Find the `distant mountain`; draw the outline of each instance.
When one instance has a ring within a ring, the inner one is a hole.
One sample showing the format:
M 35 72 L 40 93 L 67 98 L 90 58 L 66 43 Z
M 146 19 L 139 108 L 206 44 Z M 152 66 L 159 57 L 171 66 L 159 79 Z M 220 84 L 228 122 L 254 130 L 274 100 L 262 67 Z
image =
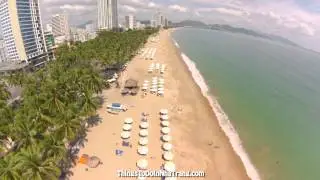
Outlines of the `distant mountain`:
M 172 23 L 172 26 L 177 27 L 191 26 L 192 27 L 207 27 L 207 24 L 204 23 L 200 21 L 189 20 L 185 20 L 177 23 Z
M 91 24 L 95 22 L 92 20 L 91 20 L 87 21 L 87 22 L 77 26 L 77 28 L 85 29 L 85 28 L 87 24 Z
M 225 25 L 215 24 L 213 25 L 209 25 L 209 28 L 213 30 L 223 31 L 235 33 L 240 33 L 245 34 L 251 36 L 257 37 L 265 39 L 267 39 L 279 42 L 293 46 L 300 47 L 299 45 L 285 38 L 275 35 L 267 34 L 258 32 L 248 29 L 236 27 L 233 27 L 229 25 Z

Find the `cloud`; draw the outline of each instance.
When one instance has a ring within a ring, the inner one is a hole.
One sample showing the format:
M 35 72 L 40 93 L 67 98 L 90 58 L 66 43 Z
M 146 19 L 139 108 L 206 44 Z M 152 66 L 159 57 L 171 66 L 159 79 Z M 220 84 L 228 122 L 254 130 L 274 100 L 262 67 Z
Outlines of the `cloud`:
M 251 13 L 238 10 L 225 8 L 214 8 L 214 10 L 220 13 L 226 14 L 229 15 L 238 16 L 251 15 L 249 14 Z
M 119 7 L 122 8 L 126 11 L 129 12 L 137 12 L 137 9 L 131 6 L 127 5 L 123 5 Z
M 298 4 L 296 0 L 267 0 L 262 1 L 254 0 L 118 0 L 119 14 L 120 20 L 126 15 L 130 13 L 134 13 L 138 19 L 151 19 L 154 13 L 159 10 L 171 20 L 176 21 L 187 19 L 191 19 L 200 20 L 209 23 L 222 23 L 254 29 L 265 32 L 281 35 L 305 46 L 316 47 L 320 50 L 320 13 L 315 11 L 315 7 L 319 7 L 320 3 L 318 0 L 312 0 L 307 3 L 302 4 Z M 65 11 L 69 14 L 71 23 L 69 24 L 80 24 L 89 20 L 95 20 L 97 15 L 96 6 L 97 0 L 40 0 L 41 5 L 42 19 L 48 21 L 51 15 L 57 13 L 61 13 Z
M 188 10 L 188 8 L 175 4 L 176 5 L 170 5 L 169 8 L 170 9 L 181 12 L 187 12 Z

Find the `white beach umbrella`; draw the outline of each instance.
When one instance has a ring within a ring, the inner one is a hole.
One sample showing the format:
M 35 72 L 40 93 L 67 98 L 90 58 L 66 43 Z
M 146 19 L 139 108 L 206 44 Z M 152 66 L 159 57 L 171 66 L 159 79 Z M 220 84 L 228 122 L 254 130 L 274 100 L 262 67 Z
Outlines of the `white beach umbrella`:
M 124 120 L 125 124 L 132 124 L 133 123 L 133 119 L 131 118 L 127 118 Z
M 153 78 L 152 76 L 152 79 L 156 79 L 157 81 L 158 77 L 154 76 Z
M 169 127 L 170 124 L 169 121 L 161 121 L 161 126 L 164 127 Z
M 148 83 L 144 83 L 143 86 L 148 86 L 149 84 Z
M 158 92 L 161 91 L 163 92 L 164 90 L 164 88 L 158 88 Z
M 165 81 L 159 81 L 158 84 L 162 84 L 163 86 L 164 82 Z
M 139 169 L 143 170 L 147 169 L 148 165 L 148 161 L 145 159 L 140 159 L 136 162 L 138 163 L 136 164 Z
M 149 80 L 144 80 L 144 83 L 149 83 Z
M 148 143 L 148 138 L 142 137 L 144 138 L 140 138 L 138 143 L 143 146 L 147 145 Z
M 157 87 L 157 82 L 156 81 L 154 82 L 153 80 L 152 85 Z
M 154 83 L 151 87 L 154 89 L 157 89 L 157 85 L 155 84 Z
M 133 127 L 129 124 L 124 124 L 123 126 L 123 130 L 126 131 L 130 131 L 132 128 Z
M 167 115 L 168 113 L 168 109 L 161 109 L 160 112 L 161 115 Z
M 167 161 L 172 161 L 174 156 L 172 152 L 164 152 L 163 155 L 163 159 Z
M 147 129 L 149 125 L 148 122 L 141 122 L 140 124 L 140 128 L 143 129 Z
M 169 118 L 169 117 L 166 113 L 165 115 L 161 115 L 160 118 L 162 120 L 168 120 Z
M 170 142 L 172 139 L 173 138 L 169 135 L 163 135 L 161 138 L 163 142 Z
M 149 88 L 145 86 L 144 87 L 143 85 L 142 90 L 147 90 Z
M 176 167 L 174 163 L 170 161 L 166 162 L 165 161 L 164 168 L 165 170 L 169 172 L 174 172 Z
M 164 91 L 158 91 L 158 95 L 163 96 L 164 95 Z
M 148 131 L 145 129 L 141 130 L 140 129 L 139 135 L 142 137 L 147 137 L 148 135 Z
M 160 78 L 157 80 L 161 81 L 164 81 L 164 78 Z
M 157 89 L 153 88 L 149 90 L 151 91 L 149 92 L 157 92 Z
M 165 180 L 176 180 L 178 178 L 174 177 L 165 177 Z
M 170 128 L 168 127 L 165 127 L 161 128 L 161 133 L 165 134 L 169 134 L 170 132 Z
M 162 84 L 158 84 L 158 88 L 163 88 L 165 86 Z
M 139 146 L 137 151 L 139 155 L 147 155 L 148 153 L 148 147 L 144 146 Z
M 130 132 L 126 131 L 123 131 L 121 134 L 121 138 L 123 139 L 127 139 L 130 138 Z
M 164 143 L 162 146 L 163 150 L 167 151 L 171 151 L 173 146 L 172 145 L 171 143 Z
M 138 175 L 137 180 L 146 180 L 148 178 L 144 176 L 139 176 Z

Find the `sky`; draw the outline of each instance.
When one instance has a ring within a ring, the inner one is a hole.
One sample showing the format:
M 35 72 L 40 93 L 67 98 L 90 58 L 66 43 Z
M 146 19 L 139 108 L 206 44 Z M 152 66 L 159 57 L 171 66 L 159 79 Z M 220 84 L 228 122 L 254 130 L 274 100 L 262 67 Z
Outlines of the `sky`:
M 248 28 L 285 37 L 307 48 L 313 49 L 320 52 L 320 0 L 118 0 L 118 4 L 119 22 L 123 21 L 125 15 L 134 14 L 140 20 L 147 20 L 151 19 L 153 14 L 159 10 L 172 21 L 179 21 L 187 19 L 196 20 L 200 20 L 206 23 L 215 24 L 215 23 L 224 24 Z M 97 0 L 40 0 L 41 4 L 41 12 L 43 21 L 48 22 L 51 15 L 58 13 L 66 12 L 69 16 L 70 24 L 76 25 L 84 23 L 89 20 L 95 20 L 97 16 Z

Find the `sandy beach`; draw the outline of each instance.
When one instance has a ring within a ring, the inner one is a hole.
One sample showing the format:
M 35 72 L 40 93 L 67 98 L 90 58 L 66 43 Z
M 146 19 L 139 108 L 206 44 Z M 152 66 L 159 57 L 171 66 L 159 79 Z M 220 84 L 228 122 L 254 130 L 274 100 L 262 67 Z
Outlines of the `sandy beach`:
M 146 60 L 140 56 L 136 56 L 129 64 L 127 69 L 120 78 L 122 84 L 126 79 L 131 78 L 138 80 L 140 87 L 145 79 L 150 81 L 155 76 L 160 76 L 160 74 L 155 72 L 151 74 L 146 71 L 151 63 L 157 63 L 166 64 L 166 70 L 164 75 L 165 83 L 164 87 L 165 91 L 164 97 L 160 97 L 149 93 L 146 97 L 142 97 L 142 91 L 135 96 L 121 96 L 119 88 L 111 88 L 103 92 L 103 96 L 105 100 L 102 108 L 97 111 L 102 121 L 99 125 L 89 129 L 87 140 L 85 147 L 80 150 L 79 155 L 84 154 L 93 155 L 99 157 L 104 163 L 96 168 L 90 168 L 86 171 L 86 166 L 82 164 L 78 164 L 72 169 L 73 175 L 70 179 L 77 180 L 103 180 L 128 179 L 118 177 L 117 170 L 137 170 L 136 161 L 142 158 L 137 152 L 139 136 L 139 126 L 142 112 L 149 113 L 148 143 L 149 153 L 145 158 L 149 161 L 148 169 L 153 170 L 159 170 L 164 161 L 162 157 L 160 123 L 159 114 L 160 109 L 165 108 L 169 110 L 169 117 L 173 147 L 174 159 L 177 171 L 194 171 L 201 170 L 206 172 L 205 178 L 177 178 L 180 179 L 198 179 L 221 180 L 240 180 L 249 179 L 245 172 L 244 167 L 240 159 L 234 152 L 227 138 L 221 129 L 211 108 L 206 98 L 202 96 L 200 89 L 193 80 L 191 74 L 181 58 L 180 53 L 173 43 L 170 36 L 171 30 L 164 30 L 160 32 L 160 42 L 148 42 L 145 47 L 152 47 L 157 48 L 154 60 Z M 134 118 L 133 119 L 130 141 L 133 147 L 123 147 L 120 135 L 124 121 L 128 117 Z M 114 102 L 118 102 L 128 106 L 128 110 L 117 115 L 108 114 L 106 110 L 107 105 Z M 123 150 L 123 155 L 118 157 L 115 153 L 116 149 Z

